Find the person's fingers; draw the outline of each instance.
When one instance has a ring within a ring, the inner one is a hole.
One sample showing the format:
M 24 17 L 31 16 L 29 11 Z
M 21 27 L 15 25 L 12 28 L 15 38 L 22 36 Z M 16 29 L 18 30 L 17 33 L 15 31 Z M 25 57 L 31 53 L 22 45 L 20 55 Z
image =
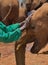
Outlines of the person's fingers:
M 30 11 L 32 12 L 24 21 L 19 24 L 21 25 L 26 23 L 27 24 L 31 18 L 31 17 L 35 11 L 35 10 Z
M 26 22 L 24 25 L 20 27 L 20 30 L 24 30 L 26 27 Z

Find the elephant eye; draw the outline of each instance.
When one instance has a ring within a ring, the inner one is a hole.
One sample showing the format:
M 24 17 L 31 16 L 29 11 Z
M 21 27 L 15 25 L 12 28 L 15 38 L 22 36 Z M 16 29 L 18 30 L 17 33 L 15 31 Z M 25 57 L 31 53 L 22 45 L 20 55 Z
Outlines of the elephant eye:
M 31 26 L 32 29 L 35 29 L 35 25 L 33 23 Z

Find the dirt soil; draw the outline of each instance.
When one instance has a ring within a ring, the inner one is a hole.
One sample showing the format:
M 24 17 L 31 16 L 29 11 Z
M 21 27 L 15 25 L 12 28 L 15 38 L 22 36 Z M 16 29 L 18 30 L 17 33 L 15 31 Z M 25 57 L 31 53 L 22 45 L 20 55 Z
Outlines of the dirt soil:
M 26 49 L 25 60 L 26 63 L 24 64 L 29 65 L 48 65 L 48 45 L 45 45 L 47 46 L 38 53 L 40 53 L 44 52 L 44 54 L 32 54 L 30 51 L 30 47 L 31 49 L 32 44 L 28 44 Z M 6 44 L 0 43 L 0 65 L 16 65 L 14 52 L 14 43 Z

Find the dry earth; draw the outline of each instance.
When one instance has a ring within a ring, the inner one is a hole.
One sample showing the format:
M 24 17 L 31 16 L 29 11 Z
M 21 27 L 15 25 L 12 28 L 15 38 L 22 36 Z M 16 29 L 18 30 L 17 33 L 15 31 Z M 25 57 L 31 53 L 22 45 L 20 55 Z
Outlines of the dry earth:
M 1 52 L 0 61 L 0 65 L 16 65 L 14 53 L 14 43 L 8 44 L 6 44 L 0 43 L 0 54 Z M 25 59 L 26 63 L 24 64 L 29 65 L 48 65 L 48 52 L 45 54 L 40 54 L 36 55 L 38 54 L 33 54 L 29 51 L 32 45 L 33 44 L 28 44 L 26 50 Z M 41 52 L 39 53 L 44 52 L 48 51 L 48 45 L 46 45 L 46 47 L 40 51 Z

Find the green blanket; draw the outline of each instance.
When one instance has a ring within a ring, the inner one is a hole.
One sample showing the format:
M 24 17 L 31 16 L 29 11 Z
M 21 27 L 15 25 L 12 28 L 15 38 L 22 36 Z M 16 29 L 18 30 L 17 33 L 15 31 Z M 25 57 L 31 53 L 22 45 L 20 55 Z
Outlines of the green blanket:
M 20 24 L 18 23 L 7 26 L 0 21 L 0 42 L 9 43 L 16 41 L 19 39 L 21 35 Z

